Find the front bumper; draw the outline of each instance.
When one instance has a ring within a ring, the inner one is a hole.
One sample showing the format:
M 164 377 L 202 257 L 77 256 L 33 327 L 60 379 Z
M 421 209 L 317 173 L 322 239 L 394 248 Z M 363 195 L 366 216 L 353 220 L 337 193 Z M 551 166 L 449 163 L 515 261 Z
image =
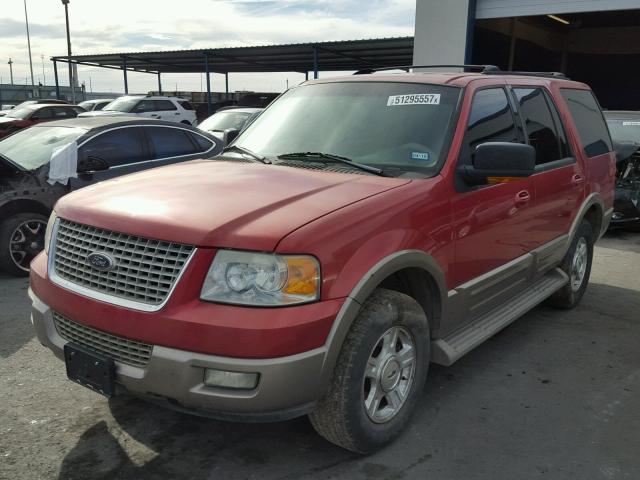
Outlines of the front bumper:
M 326 352 L 324 347 L 289 356 L 271 359 L 242 359 L 203 354 L 155 345 L 148 363 L 144 368 L 116 362 L 116 382 L 118 389 L 162 404 L 168 407 L 217 418 L 250 421 L 272 421 L 290 418 L 308 413 L 321 393 L 320 381 Z M 31 318 L 39 341 L 54 352 L 58 358 L 63 359 L 63 348 L 67 341 L 57 332 L 51 308 L 46 304 L 30 289 L 29 294 L 32 301 Z M 256 372 L 260 374 L 258 386 L 252 390 L 237 390 L 209 387 L 203 384 L 204 368 L 241 372 Z

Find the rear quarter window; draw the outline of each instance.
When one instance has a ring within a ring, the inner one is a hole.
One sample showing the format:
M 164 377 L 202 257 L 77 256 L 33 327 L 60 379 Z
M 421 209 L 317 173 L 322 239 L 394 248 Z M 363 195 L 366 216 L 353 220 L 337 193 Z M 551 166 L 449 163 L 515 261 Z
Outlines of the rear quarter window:
M 599 105 L 592 92 L 588 90 L 570 89 L 561 89 L 561 93 L 567 104 L 575 124 L 585 153 L 588 157 L 592 157 L 608 153 L 612 150 L 612 144 L 608 129 Z
M 194 107 L 187 101 L 178 101 L 179 105 L 186 110 L 194 110 Z

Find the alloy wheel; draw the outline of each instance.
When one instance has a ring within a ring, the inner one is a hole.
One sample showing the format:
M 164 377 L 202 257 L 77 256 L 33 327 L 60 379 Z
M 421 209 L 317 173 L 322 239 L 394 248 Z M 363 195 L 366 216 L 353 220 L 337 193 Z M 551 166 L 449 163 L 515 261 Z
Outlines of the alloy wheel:
M 11 259 L 18 268 L 23 271 L 28 272 L 30 263 L 35 257 L 44 247 L 45 232 L 47 224 L 40 220 L 34 219 L 24 221 L 17 226 L 12 233 L 10 238 L 9 247 Z

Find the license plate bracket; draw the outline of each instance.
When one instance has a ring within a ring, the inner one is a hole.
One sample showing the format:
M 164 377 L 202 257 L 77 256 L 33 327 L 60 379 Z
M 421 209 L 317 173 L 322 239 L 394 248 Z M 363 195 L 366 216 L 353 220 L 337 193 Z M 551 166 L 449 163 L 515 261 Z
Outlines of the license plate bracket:
M 71 380 L 77 383 L 109 398 L 115 396 L 115 365 L 113 359 L 90 351 L 72 343 L 69 343 L 64 346 L 64 355 L 66 367 L 67 377 Z

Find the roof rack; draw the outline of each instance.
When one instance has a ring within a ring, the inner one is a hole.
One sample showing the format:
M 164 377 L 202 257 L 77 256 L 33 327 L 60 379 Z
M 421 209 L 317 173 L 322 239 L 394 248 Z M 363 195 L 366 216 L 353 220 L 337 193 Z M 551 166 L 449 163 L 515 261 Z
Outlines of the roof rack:
M 506 71 L 498 70 L 496 71 L 488 71 L 482 73 L 489 74 L 500 75 L 521 76 L 525 76 L 542 77 L 549 78 L 570 79 L 564 73 L 560 72 L 540 72 L 518 71 Z
M 420 68 L 425 69 L 459 68 L 468 71 L 477 72 L 482 74 L 495 75 L 526 76 L 551 78 L 566 79 L 570 79 L 563 72 L 538 72 L 516 71 L 504 71 L 494 65 L 462 65 L 419 65 L 401 66 L 378 68 L 370 68 L 359 70 L 353 74 L 356 75 L 369 74 L 382 71 L 399 70 L 403 70 L 407 72 L 412 69 Z
M 498 67 L 493 65 L 470 65 L 462 64 L 456 65 L 448 64 L 446 65 L 410 65 L 376 68 L 368 68 L 357 71 L 353 74 L 356 75 L 369 74 L 382 71 L 399 70 L 410 71 L 408 70 L 420 68 L 425 69 L 460 68 L 466 71 L 475 71 L 481 73 L 485 73 L 497 71 L 501 71 Z

